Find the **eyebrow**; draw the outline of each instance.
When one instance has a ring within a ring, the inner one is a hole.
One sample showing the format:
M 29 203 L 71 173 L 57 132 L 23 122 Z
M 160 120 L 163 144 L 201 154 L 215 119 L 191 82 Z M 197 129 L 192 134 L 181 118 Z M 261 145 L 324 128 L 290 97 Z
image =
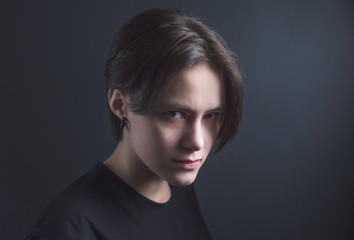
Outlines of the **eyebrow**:
M 184 111 L 193 112 L 194 110 L 189 107 L 182 104 L 174 103 L 164 103 L 156 105 L 156 109 L 162 108 L 165 109 L 175 109 Z M 206 111 L 207 112 L 222 112 L 224 111 L 224 107 L 222 106 L 219 106 L 215 107 Z

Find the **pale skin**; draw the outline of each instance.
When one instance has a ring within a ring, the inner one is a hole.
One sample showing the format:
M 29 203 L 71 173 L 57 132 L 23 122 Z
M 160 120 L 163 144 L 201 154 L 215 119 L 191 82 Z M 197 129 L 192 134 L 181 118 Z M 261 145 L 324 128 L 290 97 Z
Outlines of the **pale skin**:
M 170 199 L 171 193 L 170 185 L 185 186 L 194 182 L 200 168 L 205 161 L 218 135 L 221 119 L 224 109 L 225 101 L 224 97 L 225 93 L 224 85 L 218 74 L 205 64 L 200 64 L 182 70 L 173 82 L 157 101 L 152 112 L 145 115 L 139 115 L 131 111 L 128 106 L 129 98 L 116 89 L 110 89 L 108 93 L 108 99 L 111 110 L 120 120 L 124 117 L 129 120 L 128 126 L 124 128 L 123 138 L 118 144 L 114 152 L 104 163 L 107 167 L 143 196 L 158 203 L 165 203 Z

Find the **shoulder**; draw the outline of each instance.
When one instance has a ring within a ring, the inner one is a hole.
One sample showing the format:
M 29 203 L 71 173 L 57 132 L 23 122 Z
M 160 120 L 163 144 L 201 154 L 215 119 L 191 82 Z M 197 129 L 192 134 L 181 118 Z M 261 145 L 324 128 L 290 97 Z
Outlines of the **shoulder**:
M 104 207 L 111 200 L 111 191 L 112 177 L 104 168 L 101 163 L 97 165 L 75 181 L 63 191 L 51 200 L 33 226 L 30 235 L 25 239 L 86 239 L 88 234 L 93 232 L 91 220 L 97 218 L 98 209 Z M 116 179 L 112 178 L 114 182 Z

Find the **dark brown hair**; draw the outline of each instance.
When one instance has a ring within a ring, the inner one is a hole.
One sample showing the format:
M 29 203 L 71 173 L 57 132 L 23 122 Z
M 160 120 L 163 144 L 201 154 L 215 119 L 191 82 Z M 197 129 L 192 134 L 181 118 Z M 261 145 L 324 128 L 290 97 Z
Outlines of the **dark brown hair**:
M 220 151 L 225 144 L 235 135 L 241 118 L 242 108 L 242 78 L 235 56 L 229 49 L 220 35 L 196 18 L 186 15 L 183 11 L 162 9 L 153 9 L 141 13 L 126 22 L 114 38 L 105 73 L 107 90 L 111 88 L 119 89 L 124 95 L 129 96 L 131 110 L 138 114 L 146 114 L 153 109 L 154 103 L 160 94 L 181 70 L 199 63 L 206 63 L 218 73 L 225 84 L 226 94 L 225 110 L 222 121 L 217 141 L 216 152 Z M 121 120 L 110 111 L 110 118 L 115 139 L 119 141 L 123 138 L 119 128 Z

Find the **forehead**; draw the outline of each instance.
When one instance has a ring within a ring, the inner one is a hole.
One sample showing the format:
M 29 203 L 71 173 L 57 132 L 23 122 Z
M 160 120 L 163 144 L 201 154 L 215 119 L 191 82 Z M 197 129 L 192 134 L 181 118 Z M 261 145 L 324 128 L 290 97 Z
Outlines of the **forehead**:
M 192 67 L 183 69 L 172 81 L 165 91 L 161 95 L 157 102 L 157 106 L 170 105 L 172 104 L 185 106 L 187 108 L 193 109 L 197 111 L 205 111 L 216 108 L 223 108 L 225 99 L 225 91 L 223 82 L 220 77 L 212 68 L 205 64 L 199 64 Z

